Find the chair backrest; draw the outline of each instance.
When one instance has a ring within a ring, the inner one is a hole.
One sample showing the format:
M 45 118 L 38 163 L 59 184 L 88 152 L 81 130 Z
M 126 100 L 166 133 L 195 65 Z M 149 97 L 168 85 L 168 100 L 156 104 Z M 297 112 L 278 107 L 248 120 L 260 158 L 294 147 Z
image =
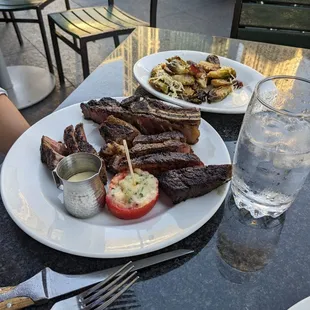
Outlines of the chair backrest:
M 256 1 L 236 0 L 234 15 L 231 33 L 231 37 L 248 40 L 287 45 L 306 48 L 310 48 L 310 0 L 268 0 Z
M 158 0 L 150 0 L 150 26 L 152 27 L 156 27 L 157 17 L 157 8 Z M 109 6 L 115 5 L 114 4 L 114 0 L 108 0 L 108 2 Z

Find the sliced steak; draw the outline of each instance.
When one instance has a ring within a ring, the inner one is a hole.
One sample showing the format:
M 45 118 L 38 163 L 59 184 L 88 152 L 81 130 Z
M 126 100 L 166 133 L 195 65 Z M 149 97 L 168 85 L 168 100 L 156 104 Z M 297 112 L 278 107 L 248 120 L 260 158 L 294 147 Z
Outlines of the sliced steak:
M 84 129 L 83 123 L 80 123 L 75 126 L 75 139 L 78 146 L 79 151 L 82 152 L 91 153 L 97 155 L 97 151 L 94 148 L 90 143 L 88 143 L 86 135 Z
M 181 169 L 168 171 L 160 175 L 159 179 L 161 188 L 170 198 L 174 204 L 187 200 L 187 199 L 204 195 L 210 192 L 230 180 L 232 173 L 232 165 L 209 165 L 211 166 L 197 167 L 189 167 Z
M 145 144 L 156 143 L 160 143 L 171 140 L 174 140 L 182 142 L 186 142 L 186 140 L 184 136 L 181 132 L 174 131 L 170 131 L 168 132 L 164 132 L 159 134 L 153 135 L 140 135 L 136 137 L 133 141 L 133 145 L 138 144 Z
M 179 141 L 173 140 L 169 140 L 161 143 L 141 144 L 137 144 L 130 149 L 130 154 L 132 158 L 138 157 L 150 154 L 158 153 L 171 152 L 188 153 L 192 153 L 192 151 L 191 147 L 187 144 Z
M 190 154 L 170 152 L 163 153 L 153 154 L 137 157 L 132 159 L 132 164 L 133 168 L 139 168 L 146 171 L 150 172 L 151 174 L 158 175 L 166 171 L 173 169 L 178 169 L 186 167 L 199 166 L 203 166 L 203 164 L 198 157 L 194 154 Z M 128 164 L 124 157 L 117 157 L 114 161 L 111 166 L 113 170 L 118 172 L 128 170 Z
M 40 151 L 41 159 L 42 163 L 46 164 L 49 170 L 54 170 L 59 162 L 67 155 L 68 155 L 68 151 L 66 147 L 63 143 L 54 141 L 54 140 L 46 136 L 42 136 L 41 141 Z
M 63 135 L 64 142 L 70 154 L 79 152 L 79 148 L 77 142 L 75 138 L 75 131 L 73 125 L 69 125 L 64 131 L 64 137 Z
M 126 140 L 129 147 L 133 146 L 132 145 L 132 142 L 136 136 L 140 135 L 140 132 L 132 125 L 123 120 L 120 119 L 113 116 L 109 116 L 101 125 L 99 128 L 100 134 L 102 135 L 106 142 L 113 142 L 113 141 L 119 144 L 123 144 L 123 140 L 125 139 Z
M 124 110 L 121 106 L 119 102 L 114 99 L 109 97 L 105 97 L 97 101 L 98 100 L 92 100 L 86 103 L 81 103 L 81 107 L 83 115 L 84 115 L 85 119 L 90 119 L 99 124 L 103 123 L 110 115 L 124 119 L 122 116 L 126 115 L 126 110 Z
M 143 134 L 157 134 L 169 131 L 179 131 L 183 133 L 188 143 L 193 144 L 197 142 L 199 138 L 200 111 L 198 109 L 188 108 L 181 108 L 165 104 L 157 100 L 143 97 L 134 96 L 126 99 L 121 103 L 119 103 L 113 99 L 109 98 L 103 98 L 98 101 L 93 100 L 87 103 L 82 103 L 81 108 L 85 118 L 90 119 L 98 123 L 102 123 L 111 115 L 127 122 L 133 125 Z
M 133 101 L 128 101 L 122 102 L 123 107 L 134 116 L 130 122 L 137 127 L 143 134 L 156 134 L 169 131 L 179 131 L 183 133 L 188 143 L 192 144 L 197 143 L 200 135 L 199 128 L 201 118 L 200 111 L 194 108 L 181 108 L 167 104 L 155 99 L 141 97 Z

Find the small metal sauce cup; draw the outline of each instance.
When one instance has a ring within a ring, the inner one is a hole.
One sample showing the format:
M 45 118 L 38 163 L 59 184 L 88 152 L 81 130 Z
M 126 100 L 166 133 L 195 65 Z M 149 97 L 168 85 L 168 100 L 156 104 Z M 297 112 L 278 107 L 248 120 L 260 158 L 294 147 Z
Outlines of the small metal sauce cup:
M 105 204 L 106 191 L 103 183 L 99 175 L 102 168 L 102 162 L 100 158 L 94 154 L 84 153 L 76 153 L 68 156 L 61 160 L 53 172 L 52 172 L 55 183 L 58 188 L 63 189 L 64 195 L 64 203 L 65 207 L 70 214 L 78 218 L 88 218 L 98 214 Z M 84 180 L 76 182 L 68 181 L 72 176 L 84 172 L 94 172 L 94 175 Z

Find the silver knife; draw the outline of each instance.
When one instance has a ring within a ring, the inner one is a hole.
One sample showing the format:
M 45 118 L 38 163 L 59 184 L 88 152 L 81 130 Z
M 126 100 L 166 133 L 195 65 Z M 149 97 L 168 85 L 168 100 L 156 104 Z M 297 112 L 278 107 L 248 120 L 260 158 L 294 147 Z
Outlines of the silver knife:
M 99 282 L 103 280 L 111 274 L 120 268 L 120 266 L 115 267 L 92 273 L 80 275 L 67 275 L 58 273 L 48 268 L 44 269 L 30 279 L 25 281 L 15 287 L 5 288 L 0 288 L 0 310 L 8 309 L 12 310 L 21 309 L 34 304 L 47 302 L 49 300 L 78 290 Z M 137 270 L 192 253 L 194 252 L 191 250 L 180 249 L 139 260 L 133 262 L 134 266 L 133 270 Z

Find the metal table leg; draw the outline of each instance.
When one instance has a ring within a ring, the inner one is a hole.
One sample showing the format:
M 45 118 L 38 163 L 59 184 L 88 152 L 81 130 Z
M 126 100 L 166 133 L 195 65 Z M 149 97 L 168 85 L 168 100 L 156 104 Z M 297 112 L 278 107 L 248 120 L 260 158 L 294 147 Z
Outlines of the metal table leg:
M 42 68 L 30 66 L 18 66 L 6 67 L 5 61 L 2 53 L 0 49 L 0 86 L 7 90 L 9 97 L 18 109 L 23 109 L 38 103 L 48 96 L 52 92 L 55 87 L 55 79 L 54 75 L 47 70 Z

